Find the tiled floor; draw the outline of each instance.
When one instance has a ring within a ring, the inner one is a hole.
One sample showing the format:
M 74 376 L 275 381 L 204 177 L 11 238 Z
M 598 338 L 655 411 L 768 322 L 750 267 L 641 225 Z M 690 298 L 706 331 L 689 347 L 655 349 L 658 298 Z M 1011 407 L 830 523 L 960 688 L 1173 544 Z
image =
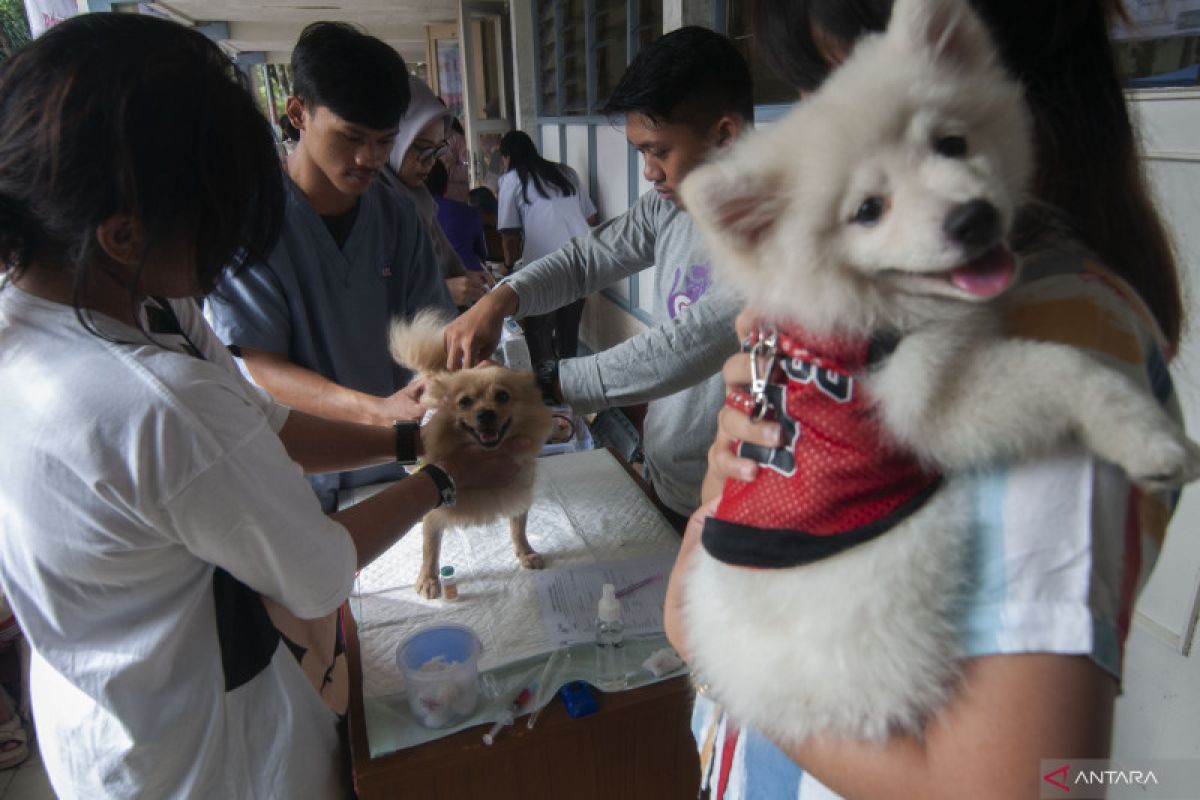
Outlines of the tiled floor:
M 31 734 L 30 739 L 30 757 L 16 769 L 0 770 L 0 800 L 54 800 L 55 796 L 51 788 L 40 758 L 36 743 Z

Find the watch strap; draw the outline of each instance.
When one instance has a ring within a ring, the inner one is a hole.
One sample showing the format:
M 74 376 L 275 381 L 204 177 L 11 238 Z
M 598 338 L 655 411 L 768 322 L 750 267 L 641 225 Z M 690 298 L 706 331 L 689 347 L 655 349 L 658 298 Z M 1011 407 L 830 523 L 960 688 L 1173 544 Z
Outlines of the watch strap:
M 562 404 L 563 400 L 559 380 L 559 362 L 555 359 L 548 359 L 538 363 L 535 368 L 535 378 L 545 402 L 553 404 Z
M 437 507 L 452 507 L 456 504 L 457 495 L 456 486 L 450 475 L 440 466 L 436 464 L 427 464 L 422 468 L 421 472 L 428 475 L 433 482 L 439 493 L 439 501 Z
M 398 463 L 407 465 L 416 463 L 418 459 L 417 444 L 420 425 L 415 421 L 396 420 L 392 423 L 395 434 L 395 456 Z

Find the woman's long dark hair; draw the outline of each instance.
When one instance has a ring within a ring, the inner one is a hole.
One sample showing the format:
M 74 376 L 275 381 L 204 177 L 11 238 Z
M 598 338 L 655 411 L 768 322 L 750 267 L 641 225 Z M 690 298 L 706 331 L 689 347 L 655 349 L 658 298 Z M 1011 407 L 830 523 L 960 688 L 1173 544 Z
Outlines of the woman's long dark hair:
M 1063 212 L 1083 243 L 1138 292 L 1157 320 L 1173 349 L 1178 345 L 1184 322 L 1184 309 L 1177 265 L 1170 241 L 1150 195 L 1108 36 L 1109 22 L 1122 13 L 1118 0 L 971 0 L 995 36 L 1009 69 L 1023 84 L 1034 118 L 1038 165 L 1033 194 L 1039 200 Z M 767 58 L 782 75 L 802 89 L 815 89 L 830 72 L 830 55 L 822 45 L 828 42 L 852 42 L 866 32 L 884 30 L 890 15 L 892 0 L 757 0 L 754 30 Z
M 545 198 L 551 197 L 546 188 L 547 183 L 557 188 L 562 196 L 571 196 L 575 194 L 575 188 L 562 167 L 541 157 L 530 137 L 525 132 L 513 130 L 502 136 L 499 147 L 500 154 L 508 158 L 510 168 L 516 170 L 522 189 L 522 198 L 528 203 L 528 185 L 531 179 L 539 194 Z
M 80 310 L 90 273 L 104 258 L 96 243 L 97 226 L 115 214 L 127 213 L 139 220 L 148 249 L 185 242 L 191 244 L 198 286 L 210 290 L 224 269 L 264 256 L 272 248 L 282 223 L 284 188 L 269 121 L 258 111 L 232 62 L 205 36 L 174 23 L 152 17 L 121 13 L 81 15 L 56 26 L 8 59 L 0 69 L 0 270 L 17 277 L 33 263 L 40 269 L 63 269 L 73 273 L 75 309 L 87 328 L 96 331 Z M 146 257 L 130 288 L 131 304 L 136 300 Z

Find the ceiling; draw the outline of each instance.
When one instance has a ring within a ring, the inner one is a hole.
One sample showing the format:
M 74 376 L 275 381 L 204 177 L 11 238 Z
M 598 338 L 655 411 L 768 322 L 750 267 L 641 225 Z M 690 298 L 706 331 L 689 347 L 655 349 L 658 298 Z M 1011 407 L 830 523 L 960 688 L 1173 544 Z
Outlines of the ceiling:
M 327 20 L 353 22 L 394 47 L 412 67 L 426 60 L 426 42 L 425 27 L 432 24 L 456 23 L 458 0 L 168 0 L 147 4 L 154 10 L 185 22 L 228 22 L 228 38 L 221 37 L 217 40 L 233 53 L 265 53 L 268 63 L 286 63 L 302 28 L 311 22 Z

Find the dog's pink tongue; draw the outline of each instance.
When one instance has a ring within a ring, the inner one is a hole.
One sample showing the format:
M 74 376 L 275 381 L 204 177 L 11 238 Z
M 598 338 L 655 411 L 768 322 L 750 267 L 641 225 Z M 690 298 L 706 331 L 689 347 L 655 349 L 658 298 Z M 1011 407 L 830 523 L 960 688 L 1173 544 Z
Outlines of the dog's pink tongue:
M 1010 251 L 1002 246 L 997 246 L 970 262 L 950 271 L 951 283 L 960 290 L 976 297 L 989 298 L 1002 293 L 1011 283 L 1015 274 L 1015 263 Z

